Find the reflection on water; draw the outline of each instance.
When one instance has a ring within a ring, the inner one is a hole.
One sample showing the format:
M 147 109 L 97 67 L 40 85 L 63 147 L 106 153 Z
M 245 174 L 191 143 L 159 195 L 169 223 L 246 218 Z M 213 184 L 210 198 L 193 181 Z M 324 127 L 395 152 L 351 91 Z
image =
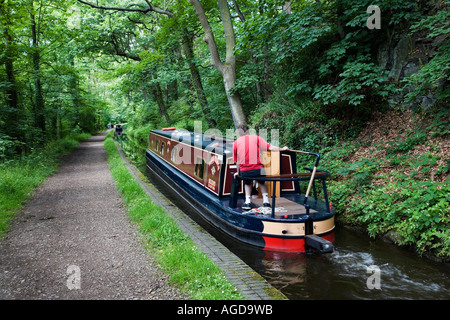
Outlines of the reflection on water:
M 416 254 L 381 241 L 375 241 L 363 235 L 354 233 L 344 228 L 336 228 L 335 237 L 335 251 L 330 254 L 292 254 L 268 252 L 250 247 L 234 240 L 211 226 L 183 203 L 153 175 L 147 172 L 148 179 L 176 205 L 214 236 L 290 299 L 450 299 L 450 266 L 437 263 L 418 257 Z M 379 289 L 372 287 L 378 281 Z M 379 270 L 378 274 L 373 270 Z

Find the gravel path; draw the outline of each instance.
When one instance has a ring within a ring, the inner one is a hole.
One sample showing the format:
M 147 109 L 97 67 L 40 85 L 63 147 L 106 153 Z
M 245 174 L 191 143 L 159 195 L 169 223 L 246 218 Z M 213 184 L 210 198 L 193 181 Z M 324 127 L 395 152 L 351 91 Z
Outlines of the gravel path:
M 172 300 L 186 298 L 168 284 L 164 276 L 146 253 L 135 226 L 131 224 L 110 172 L 103 143 L 106 132 L 94 136 L 84 142 L 69 155 L 63 158 L 59 170 L 45 181 L 24 207 L 13 223 L 10 231 L 0 243 L 0 299 L 157 299 Z

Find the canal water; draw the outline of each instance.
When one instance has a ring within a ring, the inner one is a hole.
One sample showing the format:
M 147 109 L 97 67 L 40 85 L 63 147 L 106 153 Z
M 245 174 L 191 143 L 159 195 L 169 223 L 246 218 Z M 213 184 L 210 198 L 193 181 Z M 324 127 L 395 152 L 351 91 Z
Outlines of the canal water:
M 335 251 L 330 254 L 265 254 L 259 258 L 254 254 L 237 254 L 243 259 L 275 287 L 285 294 L 290 299 L 434 299 L 450 299 L 450 266 L 434 262 L 418 257 L 415 253 L 404 250 L 382 241 L 376 241 L 364 235 L 356 234 L 349 230 L 338 226 L 335 235 Z
M 331 299 L 335 300 L 384 299 L 450 300 L 450 265 L 436 262 L 420 257 L 416 254 L 380 240 L 375 240 L 363 234 L 357 233 L 344 227 L 337 226 L 335 232 L 335 249 L 333 253 L 325 254 L 288 254 L 268 252 L 245 245 L 232 239 L 206 222 L 193 210 L 184 203 L 156 177 L 147 170 L 146 174 L 150 181 L 167 197 L 175 204 L 267 280 L 272 285 L 292 300 L 305 299 Z

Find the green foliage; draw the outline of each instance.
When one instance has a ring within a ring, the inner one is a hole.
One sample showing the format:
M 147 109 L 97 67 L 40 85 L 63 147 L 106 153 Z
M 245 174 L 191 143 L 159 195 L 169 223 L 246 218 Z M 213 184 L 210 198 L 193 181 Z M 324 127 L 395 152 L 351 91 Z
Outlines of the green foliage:
M 433 15 L 427 16 L 411 27 L 411 33 L 415 33 L 427 31 L 426 37 L 432 39 L 436 39 L 438 44 L 436 53 L 431 57 L 429 62 L 421 66 L 420 72 L 409 75 L 404 81 L 406 87 L 414 87 L 407 95 L 408 101 L 414 101 L 421 95 L 429 93 L 437 93 L 439 98 L 445 100 L 450 98 L 450 91 L 449 87 L 442 84 L 450 80 L 450 41 L 448 36 L 450 29 L 448 21 L 450 20 L 450 10 L 444 8 L 438 11 Z
M 426 130 L 430 131 L 431 138 L 432 137 L 443 137 L 449 134 L 450 132 L 450 128 L 448 125 L 450 121 L 450 110 L 448 109 L 443 109 L 435 114 L 432 119 L 433 119 L 432 124 L 426 128 L 428 129 Z
M 377 170 L 380 164 L 380 161 L 373 158 L 366 158 L 356 162 L 352 163 L 346 166 L 340 167 L 336 172 L 336 174 L 344 176 L 349 175 L 353 176 L 349 181 L 348 187 L 354 190 L 364 190 L 364 188 L 370 185 L 373 179 L 373 175 Z
M 256 56 L 264 56 L 264 47 L 269 47 L 271 55 L 275 64 L 279 64 L 289 61 L 295 57 L 299 51 L 310 46 L 316 42 L 330 31 L 330 26 L 327 25 L 314 6 L 306 7 L 301 11 L 297 11 L 290 14 L 283 13 L 274 15 L 270 10 L 267 15 L 256 15 L 244 23 L 241 30 L 243 38 L 237 50 L 244 50 L 245 47 L 249 48 L 258 49 Z
M 364 58 L 359 61 L 354 61 L 347 63 L 343 66 L 343 72 L 338 75 L 342 80 L 336 85 L 331 85 L 329 84 L 316 86 L 314 93 L 314 98 L 320 100 L 324 105 L 333 104 L 340 102 L 347 103 L 353 106 L 359 106 L 365 101 L 367 101 L 367 96 L 373 95 L 375 94 L 381 97 L 386 98 L 392 91 L 392 87 L 383 84 L 387 81 L 387 72 L 380 67 L 373 63 L 364 62 Z
M 0 132 L 0 161 L 1 161 L 5 159 L 13 157 L 15 154 L 16 150 L 21 148 L 21 142 L 16 139 L 13 138 Z
M 145 151 L 148 147 L 148 141 L 149 131 L 154 128 L 151 124 L 134 127 L 130 124 L 126 124 L 122 126 L 123 128 L 123 135 L 120 137 L 115 137 L 132 162 L 139 164 L 145 163 Z
M 3 147 L 0 147 L 0 158 L 12 158 L 23 153 L 28 154 L 35 148 L 55 139 L 60 139 L 75 133 L 86 132 L 93 133 L 105 128 L 109 115 L 108 107 L 98 90 L 98 68 L 87 52 L 91 42 L 85 40 L 83 30 L 87 33 L 90 26 L 82 24 L 82 10 L 76 6 L 77 1 L 46 0 L 38 2 L 19 0 L 3 2 L 0 6 L 0 25 L 2 32 L 0 39 L 0 131 Z M 32 15 L 36 30 L 35 38 L 32 37 Z M 37 99 L 41 94 L 43 99 Z
M 378 147 L 378 152 L 385 150 L 387 157 L 383 158 L 373 156 L 360 158 L 359 160 L 348 162 L 349 157 L 357 150 L 358 146 L 351 143 L 324 149 L 322 159 L 322 165 L 324 169 L 334 173 L 334 177 L 330 182 L 330 199 L 339 215 L 339 219 L 349 224 L 356 224 L 365 226 L 369 234 L 374 237 L 383 235 L 391 230 L 396 233 L 399 245 L 414 246 L 419 254 L 431 253 L 447 261 L 450 257 L 450 249 L 448 239 L 450 235 L 450 218 L 448 211 L 450 184 L 450 178 L 442 182 L 429 180 L 430 169 L 438 163 L 439 157 L 429 152 L 421 153 L 417 155 L 405 154 L 417 148 L 423 147 L 440 122 L 438 121 L 424 129 L 411 132 L 404 141 L 398 140 L 384 147 Z M 435 171 L 435 176 L 449 173 L 448 167 Z M 382 167 L 390 167 L 389 173 L 381 173 Z
M 352 210 L 364 213 L 356 219 L 366 224 L 370 235 L 375 236 L 386 232 L 391 229 L 396 231 L 400 238 L 398 245 L 414 245 L 419 253 L 423 253 L 432 247 L 437 250 L 437 256 L 448 259 L 450 255 L 448 244 L 436 242 L 443 239 L 435 236 L 438 234 L 450 236 L 448 227 L 450 219 L 447 213 L 450 188 L 447 183 L 438 183 L 430 181 L 400 181 L 392 183 L 388 183 L 380 188 L 370 189 L 362 195 L 358 202 L 353 202 Z
M 390 142 L 390 147 L 386 148 L 386 153 L 388 156 L 399 153 L 405 153 L 413 149 L 414 149 L 415 146 L 425 142 L 428 135 L 424 132 L 418 131 L 420 132 L 412 132 L 410 133 L 405 141 L 399 141 L 399 139 L 395 142 Z

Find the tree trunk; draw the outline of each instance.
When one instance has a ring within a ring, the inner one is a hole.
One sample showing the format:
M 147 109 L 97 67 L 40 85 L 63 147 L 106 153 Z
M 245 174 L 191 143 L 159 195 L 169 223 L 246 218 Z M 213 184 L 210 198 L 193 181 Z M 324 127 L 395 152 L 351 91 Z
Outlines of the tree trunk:
M 342 0 L 337 0 L 335 5 L 336 7 L 336 14 L 337 20 L 336 25 L 337 23 L 337 29 L 341 40 L 343 40 L 345 38 L 346 34 L 344 28 L 342 24 L 342 18 L 344 15 L 344 5 L 342 2 Z
M 236 71 L 236 59 L 233 52 L 235 45 L 235 36 L 227 0 L 218 0 L 218 6 L 220 11 L 226 42 L 226 53 L 225 62 L 222 62 L 215 42 L 214 36 L 202 5 L 199 0 L 189 0 L 194 7 L 203 29 L 205 33 L 204 41 L 207 43 L 211 55 L 212 63 L 216 69 L 220 72 L 222 76 L 227 97 L 229 103 L 234 124 L 236 128 L 240 124 L 246 124 L 246 118 L 243 109 L 239 93 L 235 91 Z
M 61 108 L 61 103 L 58 103 L 57 107 L 56 122 L 56 137 L 58 140 L 62 138 L 62 125 Z
M 154 97 L 158 105 L 160 114 L 162 116 L 164 116 L 167 122 L 170 123 L 170 118 L 167 112 L 167 108 L 165 102 L 164 103 L 163 93 L 159 84 L 160 83 L 155 83 L 151 85 L 151 90 Z
M 9 33 L 7 28 L 5 28 L 4 33 L 6 40 L 6 47 L 5 68 L 7 79 L 8 85 L 6 88 L 6 103 L 10 111 L 10 117 L 8 117 L 10 123 L 16 127 L 19 116 L 18 118 L 18 97 L 16 83 L 14 73 L 14 66 L 13 61 L 10 57 L 9 47 L 10 47 L 12 43 L 12 39 Z
M 222 74 L 225 90 L 227 94 L 227 98 L 230 106 L 234 124 L 236 129 L 240 124 L 246 124 L 246 118 L 242 106 L 242 104 L 239 92 L 235 91 L 233 92 L 235 85 L 236 79 L 235 66 L 231 65 L 225 65 L 223 69 L 223 73 Z
M 263 80 L 264 92 L 264 96 L 265 102 L 269 101 L 271 93 L 271 90 L 269 80 L 269 75 L 270 63 L 268 57 L 268 47 L 265 43 L 264 48 L 264 73 Z
M 69 80 L 70 90 L 72 98 L 73 110 L 73 116 L 72 120 L 74 128 L 75 126 L 79 124 L 80 115 L 79 114 L 79 109 L 81 102 L 81 100 L 79 92 L 77 76 L 75 69 L 75 57 L 76 56 L 72 55 L 69 58 L 69 63 L 72 69 Z
M 264 44 L 263 51 L 264 62 L 263 65 L 264 65 L 263 72 L 263 91 L 262 95 L 263 99 L 264 102 L 268 102 L 270 98 L 270 93 L 271 91 L 269 81 L 269 75 L 270 63 L 268 58 L 268 54 L 269 50 L 267 44 Z M 260 1 L 259 11 L 262 16 L 264 12 L 264 8 Z
M 10 26 L 12 25 L 8 4 L 4 5 L 4 1 L 0 1 L 0 17 L 4 24 L 4 28 L 3 32 L 5 39 L 5 43 L 6 45 L 3 52 L 4 62 L 6 76 L 5 101 L 7 107 L 5 114 L 4 114 L 6 134 L 21 141 L 25 141 L 25 135 L 23 125 L 21 122 L 23 115 L 23 107 L 19 102 L 19 98 L 18 89 L 16 83 L 14 68 L 14 63 L 16 55 L 14 49 Z M 19 153 L 22 149 L 20 145 L 16 145 L 15 153 Z
M 188 63 L 189 69 L 191 74 L 192 80 L 200 106 L 207 122 L 210 128 L 214 128 L 218 125 L 215 120 L 211 118 L 211 114 L 208 105 L 206 94 L 205 94 L 201 79 L 200 74 L 197 67 L 194 62 L 193 41 L 193 37 L 189 34 L 187 30 L 185 29 L 182 36 L 183 38 L 183 51 L 185 56 Z
M 6 99 L 8 107 L 12 109 L 17 111 L 18 107 L 18 99 L 16 83 L 14 73 L 14 68 L 13 61 L 7 53 L 5 60 L 5 69 L 7 77 L 8 85 L 6 89 L 6 93 L 7 95 Z M 11 37 L 8 33 L 7 28 L 4 31 L 7 40 L 6 43 L 8 48 L 11 44 Z M 17 119 L 17 112 L 15 116 Z
M 34 105 L 35 123 L 36 127 L 40 129 L 44 136 L 46 129 L 45 125 L 44 104 L 43 94 L 42 89 L 40 69 L 40 59 L 39 46 L 38 33 L 36 27 L 36 23 L 34 14 L 30 13 L 31 26 L 32 38 L 32 48 L 33 46 L 32 55 L 33 67 L 34 89 Z

